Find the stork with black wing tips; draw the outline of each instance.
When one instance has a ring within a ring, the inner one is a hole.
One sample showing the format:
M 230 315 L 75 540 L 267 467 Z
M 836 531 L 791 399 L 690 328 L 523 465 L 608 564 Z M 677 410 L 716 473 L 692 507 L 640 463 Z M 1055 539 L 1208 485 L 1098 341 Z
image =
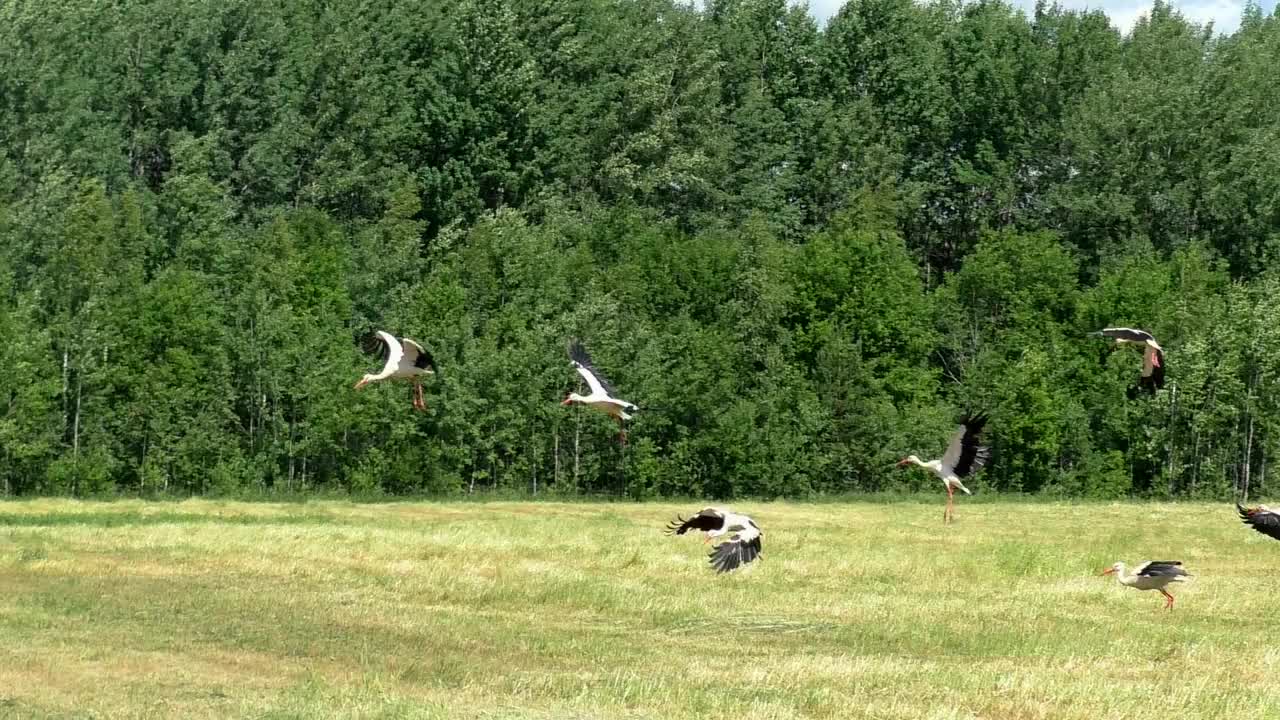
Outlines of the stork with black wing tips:
M 579 341 L 573 339 L 568 347 L 572 366 L 587 383 L 590 393 L 584 396 L 571 391 L 561 404 L 566 406 L 576 404 L 584 405 L 605 413 L 616 420 L 619 426 L 619 440 L 625 444 L 626 436 L 624 422 L 633 418 L 631 412 L 638 412 L 638 407 L 632 403 L 618 398 L 617 393 L 601 373 L 596 370 L 585 349 Z
M 1143 363 L 1139 382 L 1139 386 L 1153 395 L 1164 386 L 1166 365 L 1163 350 L 1152 334 L 1144 330 L 1121 327 L 1110 327 L 1093 334 L 1114 339 L 1117 345 L 1127 344 L 1141 347 L 1143 351 Z
M 749 516 L 716 507 L 707 507 L 686 520 L 679 516 L 667 526 L 666 534 L 682 535 L 691 530 L 701 531 L 706 534 L 704 544 L 727 534 L 729 538 L 715 546 L 709 556 L 709 561 L 718 573 L 725 573 L 752 562 L 762 554 L 762 531 Z
M 1164 609 L 1173 610 L 1174 598 L 1165 588 L 1175 582 L 1184 582 L 1190 577 L 1183 568 L 1182 561 L 1148 561 L 1137 566 L 1132 574 L 1127 574 L 1125 563 L 1118 562 L 1100 574 L 1105 575 L 1115 574 L 1118 582 L 1122 585 L 1144 591 L 1157 590 L 1166 598 Z
M 379 330 L 376 334 L 381 344 L 385 358 L 384 368 L 377 373 L 367 373 L 353 386 L 357 391 L 369 383 L 391 379 L 411 379 L 414 387 L 413 407 L 421 412 L 427 409 L 423 395 L 422 376 L 435 374 L 436 370 L 433 358 L 423 347 L 413 340 L 406 337 L 398 339 L 389 333 Z
M 983 415 L 978 415 L 964 419 L 954 434 L 946 451 L 942 458 L 929 461 L 923 461 L 915 455 L 910 455 L 897 463 L 897 467 L 905 467 L 913 464 L 928 470 L 938 476 L 944 483 L 947 493 L 947 503 L 944 513 L 944 523 L 950 523 L 954 517 L 954 492 L 957 488 L 966 494 L 971 494 L 968 488 L 963 484 L 962 479 L 973 475 L 988 461 L 990 454 L 989 448 L 980 444 L 980 436 L 988 419 Z

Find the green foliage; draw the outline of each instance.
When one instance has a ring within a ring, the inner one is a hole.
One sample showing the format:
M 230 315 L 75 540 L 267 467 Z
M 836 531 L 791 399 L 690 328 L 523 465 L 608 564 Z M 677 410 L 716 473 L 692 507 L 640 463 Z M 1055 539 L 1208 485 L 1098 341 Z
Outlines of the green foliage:
M 998 0 L 971 3 L 852 0 L 823 28 L 785 0 L 715 0 L 700 7 L 673 0 L 474 0 L 439 4 L 131 0 L 107 5 L 19 0 L 0 16 L 0 438 L 0 493 L 455 493 L 793 496 L 935 487 L 928 475 L 891 469 L 904 454 L 938 456 L 961 413 L 987 411 L 995 459 L 971 487 L 1105 497 L 1261 493 L 1280 450 L 1280 289 L 1274 265 L 1280 257 L 1280 84 L 1274 71 L 1280 20 L 1251 8 L 1237 33 L 1217 37 L 1162 2 L 1125 37 L 1100 14 L 1039 3 L 1031 17 Z M 404 383 L 350 388 L 377 361 L 359 346 L 377 328 L 416 338 L 435 354 L 441 373 L 426 382 L 428 412 L 411 412 Z M 624 397 L 641 406 L 622 447 L 608 418 L 557 402 L 580 384 L 564 353 L 568 338 L 580 337 Z M 1150 328 L 1166 347 L 1169 384 L 1153 397 L 1134 391 L 1140 354 L 1086 334 L 1110 324 Z

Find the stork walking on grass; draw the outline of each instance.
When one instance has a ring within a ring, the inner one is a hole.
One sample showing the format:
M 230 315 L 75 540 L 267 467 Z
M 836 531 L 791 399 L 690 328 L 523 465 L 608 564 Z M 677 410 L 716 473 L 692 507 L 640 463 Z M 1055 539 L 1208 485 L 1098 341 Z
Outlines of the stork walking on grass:
M 413 405 L 418 411 L 426 411 L 426 405 L 423 397 L 422 376 L 435 373 L 435 366 L 432 356 L 416 342 L 408 338 L 397 338 L 386 332 L 379 330 L 376 334 L 380 338 L 385 354 L 385 365 L 379 373 L 367 373 L 355 384 L 354 389 L 358 390 L 369 383 L 383 380 L 407 378 L 412 379 L 414 388 Z
M 1189 576 L 1183 568 L 1181 561 L 1148 561 L 1139 565 L 1132 575 L 1126 573 L 1126 565 L 1122 562 L 1117 562 L 1110 568 L 1100 574 L 1105 575 L 1115 574 L 1119 584 L 1144 591 L 1157 590 L 1166 598 L 1164 608 L 1172 610 L 1175 598 L 1164 589 L 1173 582 L 1184 582 Z
M 1143 363 L 1140 377 L 1139 386 L 1154 395 L 1164 384 L 1166 366 L 1163 350 L 1152 334 L 1144 330 L 1118 327 L 1111 327 L 1093 334 L 1115 339 L 1117 345 L 1128 344 L 1139 346 L 1143 349 Z
M 666 534 L 682 535 L 692 529 L 705 532 L 704 544 L 731 532 L 729 538 L 715 546 L 709 556 L 709 563 L 720 573 L 729 572 L 756 559 L 762 553 L 761 544 L 762 532 L 750 517 L 721 508 L 707 507 L 686 520 L 679 516 L 667 525 Z
M 904 467 L 913 464 L 926 469 L 938 476 L 944 483 L 947 494 L 947 504 L 944 513 L 944 523 L 949 523 L 953 520 L 954 492 L 957 488 L 966 494 L 971 494 L 962 482 L 962 478 L 969 477 L 978 471 L 989 459 L 990 452 L 989 448 L 980 444 L 979 439 L 987 419 L 985 415 L 978 415 L 965 419 L 954 434 L 948 447 L 942 458 L 924 462 L 915 455 L 911 455 L 897 463 L 897 467 Z
M 619 442 L 626 443 L 626 436 L 624 422 L 633 418 L 628 412 L 636 412 L 639 408 L 632 403 L 619 399 L 615 390 L 603 376 L 594 367 L 585 349 L 579 341 L 572 340 L 568 349 L 572 365 L 587 383 L 590 393 L 585 396 L 571 391 L 561 404 L 566 406 L 574 404 L 586 405 L 609 415 L 619 423 Z
M 1280 541 L 1280 512 L 1263 505 L 1250 508 L 1245 507 L 1237 503 L 1236 507 L 1243 522 L 1262 534 Z

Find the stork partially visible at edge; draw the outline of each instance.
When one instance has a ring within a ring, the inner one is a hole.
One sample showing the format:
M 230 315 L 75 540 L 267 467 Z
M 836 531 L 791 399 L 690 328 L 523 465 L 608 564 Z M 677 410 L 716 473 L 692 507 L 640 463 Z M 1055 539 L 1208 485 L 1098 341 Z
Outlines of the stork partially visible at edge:
M 1261 505 L 1251 508 L 1242 506 L 1238 502 L 1236 506 L 1242 521 L 1258 532 L 1269 537 L 1280 540 L 1280 512 L 1265 505 Z
M 990 455 L 989 448 L 980 444 L 979 438 L 987 420 L 985 414 L 965 418 L 958 429 L 954 434 L 948 447 L 942 458 L 924 462 L 915 455 L 911 455 L 897 463 L 897 467 L 904 467 L 913 464 L 926 469 L 938 476 L 944 483 L 947 493 L 947 504 L 944 513 L 944 524 L 952 522 L 954 515 L 954 492 L 957 488 L 966 494 L 971 494 L 962 482 L 962 478 L 969 477 L 978 471 L 987 461 Z
M 385 350 L 385 363 L 381 372 L 365 374 L 355 385 L 357 391 L 369 383 L 389 379 L 412 378 L 414 388 L 413 407 L 421 412 L 427 410 L 423 395 L 422 376 L 436 373 L 433 357 L 420 345 L 410 338 L 396 338 L 389 333 L 380 330 L 376 332 Z

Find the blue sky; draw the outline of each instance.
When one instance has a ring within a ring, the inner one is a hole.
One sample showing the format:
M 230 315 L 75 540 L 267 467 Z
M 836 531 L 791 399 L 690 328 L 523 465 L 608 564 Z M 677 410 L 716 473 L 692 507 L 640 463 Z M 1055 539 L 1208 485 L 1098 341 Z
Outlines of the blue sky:
M 1241 12 L 1245 5 L 1245 0 L 1174 0 L 1172 4 L 1188 19 L 1202 23 L 1212 20 L 1217 31 L 1221 33 L 1230 33 L 1238 27 Z M 1068 8 L 1101 8 L 1122 31 L 1128 31 L 1139 17 L 1147 13 L 1152 5 L 1151 1 L 1131 0 L 1059 0 L 1062 6 Z M 846 0 L 808 0 L 810 11 L 819 21 L 823 21 L 835 13 Z M 1278 0 L 1262 0 L 1261 6 L 1268 15 L 1274 11 Z M 1011 0 L 1029 12 L 1034 6 L 1034 0 Z M 801 4 L 802 0 L 795 0 L 794 4 Z

